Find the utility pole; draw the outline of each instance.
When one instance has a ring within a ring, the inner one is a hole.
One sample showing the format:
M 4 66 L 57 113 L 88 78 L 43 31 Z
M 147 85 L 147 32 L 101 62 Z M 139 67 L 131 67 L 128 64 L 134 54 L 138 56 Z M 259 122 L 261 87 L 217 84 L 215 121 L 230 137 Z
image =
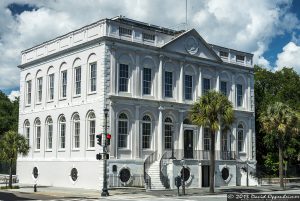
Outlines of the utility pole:
M 103 155 L 103 186 L 101 196 L 104 197 L 109 196 L 108 190 L 107 187 L 107 123 L 108 113 L 109 111 L 106 107 L 104 110 L 105 119 L 104 134 Z

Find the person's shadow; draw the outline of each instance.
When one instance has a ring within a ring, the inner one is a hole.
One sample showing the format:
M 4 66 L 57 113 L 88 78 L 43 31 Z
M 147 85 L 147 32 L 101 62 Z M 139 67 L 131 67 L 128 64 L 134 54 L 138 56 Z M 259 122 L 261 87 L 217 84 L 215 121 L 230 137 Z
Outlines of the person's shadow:
M 0 200 L 3 201 L 15 201 L 19 200 L 17 201 L 22 200 L 32 200 L 32 199 L 21 197 L 19 197 L 12 193 L 8 192 L 0 192 Z

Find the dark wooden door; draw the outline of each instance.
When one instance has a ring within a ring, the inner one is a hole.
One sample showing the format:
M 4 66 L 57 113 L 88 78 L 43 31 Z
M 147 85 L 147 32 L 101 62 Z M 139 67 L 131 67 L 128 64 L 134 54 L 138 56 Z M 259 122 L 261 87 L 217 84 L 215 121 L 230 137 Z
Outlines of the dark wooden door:
M 193 130 L 185 130 L 184 135 L 184 158 L 193 158 Z
M 209 169 L 209 166 L 207 165 L 203 165 L 202 168 L 202 187 L 209 187 L 209 171 L 210 173 Z

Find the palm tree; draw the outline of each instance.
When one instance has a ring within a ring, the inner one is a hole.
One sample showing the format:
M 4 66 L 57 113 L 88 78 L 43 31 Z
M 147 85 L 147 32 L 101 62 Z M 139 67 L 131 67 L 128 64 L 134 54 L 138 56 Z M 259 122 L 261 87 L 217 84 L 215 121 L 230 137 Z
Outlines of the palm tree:
M 191 121 L 198 126 L 207 127 L 210 129 L 210 138 L 211 136 L 210 145 L 210 176 L 209 174 L 210 182 L 210 192 L 214 194 L 214 185 L 215 163 L 215 134 L 219 129 L 220 127 L 227 129 L 230 127 L 234 120 L 234 113 L 232 104 L 225 95 L 219 92 L 213 91 L 208 91 L 207 93 L 194 103 L 191 109 L 190 116 Z
M 17 158 L 17 154 L 27 155 L 29 151 L 29 146 L 26 141 L 25 137 L 21 135 L 14 131 L 9 131 L 4 134 L 0 141 L 0 158 L 5 161 L 9 162 L 9 187 L 12 188 L 12 169 L 13 165 Z
M 261 116 L 259 118 L 262 127 L 262 131 L 263 131 L 274 136 L 277 142 L 277 144 L 279 151 L 279 171 L 280 183 L 280 187 L 283 188 L 283 156 L 284 146 L 287 142 L 291 135 L 297 133 L 298 129 L 297 128 L 299 125 L 299 119 L 296 113 L 288 106 L 280 102 L 276 102 L 273 104 L 268 106 L 266 111 L 262 112 Z

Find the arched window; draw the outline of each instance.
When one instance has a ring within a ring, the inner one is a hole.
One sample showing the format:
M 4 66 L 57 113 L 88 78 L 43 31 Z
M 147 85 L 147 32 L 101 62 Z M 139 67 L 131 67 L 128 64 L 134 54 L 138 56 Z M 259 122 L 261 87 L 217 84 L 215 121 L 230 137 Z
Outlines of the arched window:
M 243 152 L 244 150 L 244 128 L 242 124 L 239 124 L 238 127 L 237 131 L 238 133 L 238 150 L 239 152 Z
M 35 124 L 35 146 L 36 150 L 40 150 L 41 134 L 41 124 L 40 119 L 36 119 Z
M 78 149 L 80 146 L 80 118 L 78 114 L 74 114 L 76 115 L 73 115 L 73 120 L 72 118 L 73 124 L 73 148 Z
M 61 149 L 65 149 L 65 145 L 66 131 L 66 120 L 64 116 L 61 116 L 59 119 L 59 148 Z
M 222 140 L 222 151 L 228 151 L 228 133 L 223 131 L 221 132 Z
M 88 147 L 90 148 L 94 148 L 95 146 L 95 132 L 96 122 L 96 118 L 94 112 L 90 112 L 88 116 Z
M 48 117 L 46 121 L 46 135 L 47 135 L 46 139 L 47 143 L 46 141 L 46 146 L 47 150 L 51 150 L 52 149 L 53 129 L 53 122 L 51 117 Z
M 164 142 L 165 146 L 165 149 L 172 149 L 172 131 L 173 123 L 171 118 L 167 117 L 165 120 L 165 144 Z
M 121 148 L 127 148 L 128 138 L 128 118 L 126 114 L 122 113 L 119 115 L 118 126 L 118 147 Z
M 24 124 L 24 135 L 26 139 L 27 145 L 30 145 L 30 124 L 28 120 L 26 120 Z
M 151 147 L 151 120 L 150 116 L 146 115 L 145 115 L 142 120 L 142 148 L 145 149 L 150 149 Z

